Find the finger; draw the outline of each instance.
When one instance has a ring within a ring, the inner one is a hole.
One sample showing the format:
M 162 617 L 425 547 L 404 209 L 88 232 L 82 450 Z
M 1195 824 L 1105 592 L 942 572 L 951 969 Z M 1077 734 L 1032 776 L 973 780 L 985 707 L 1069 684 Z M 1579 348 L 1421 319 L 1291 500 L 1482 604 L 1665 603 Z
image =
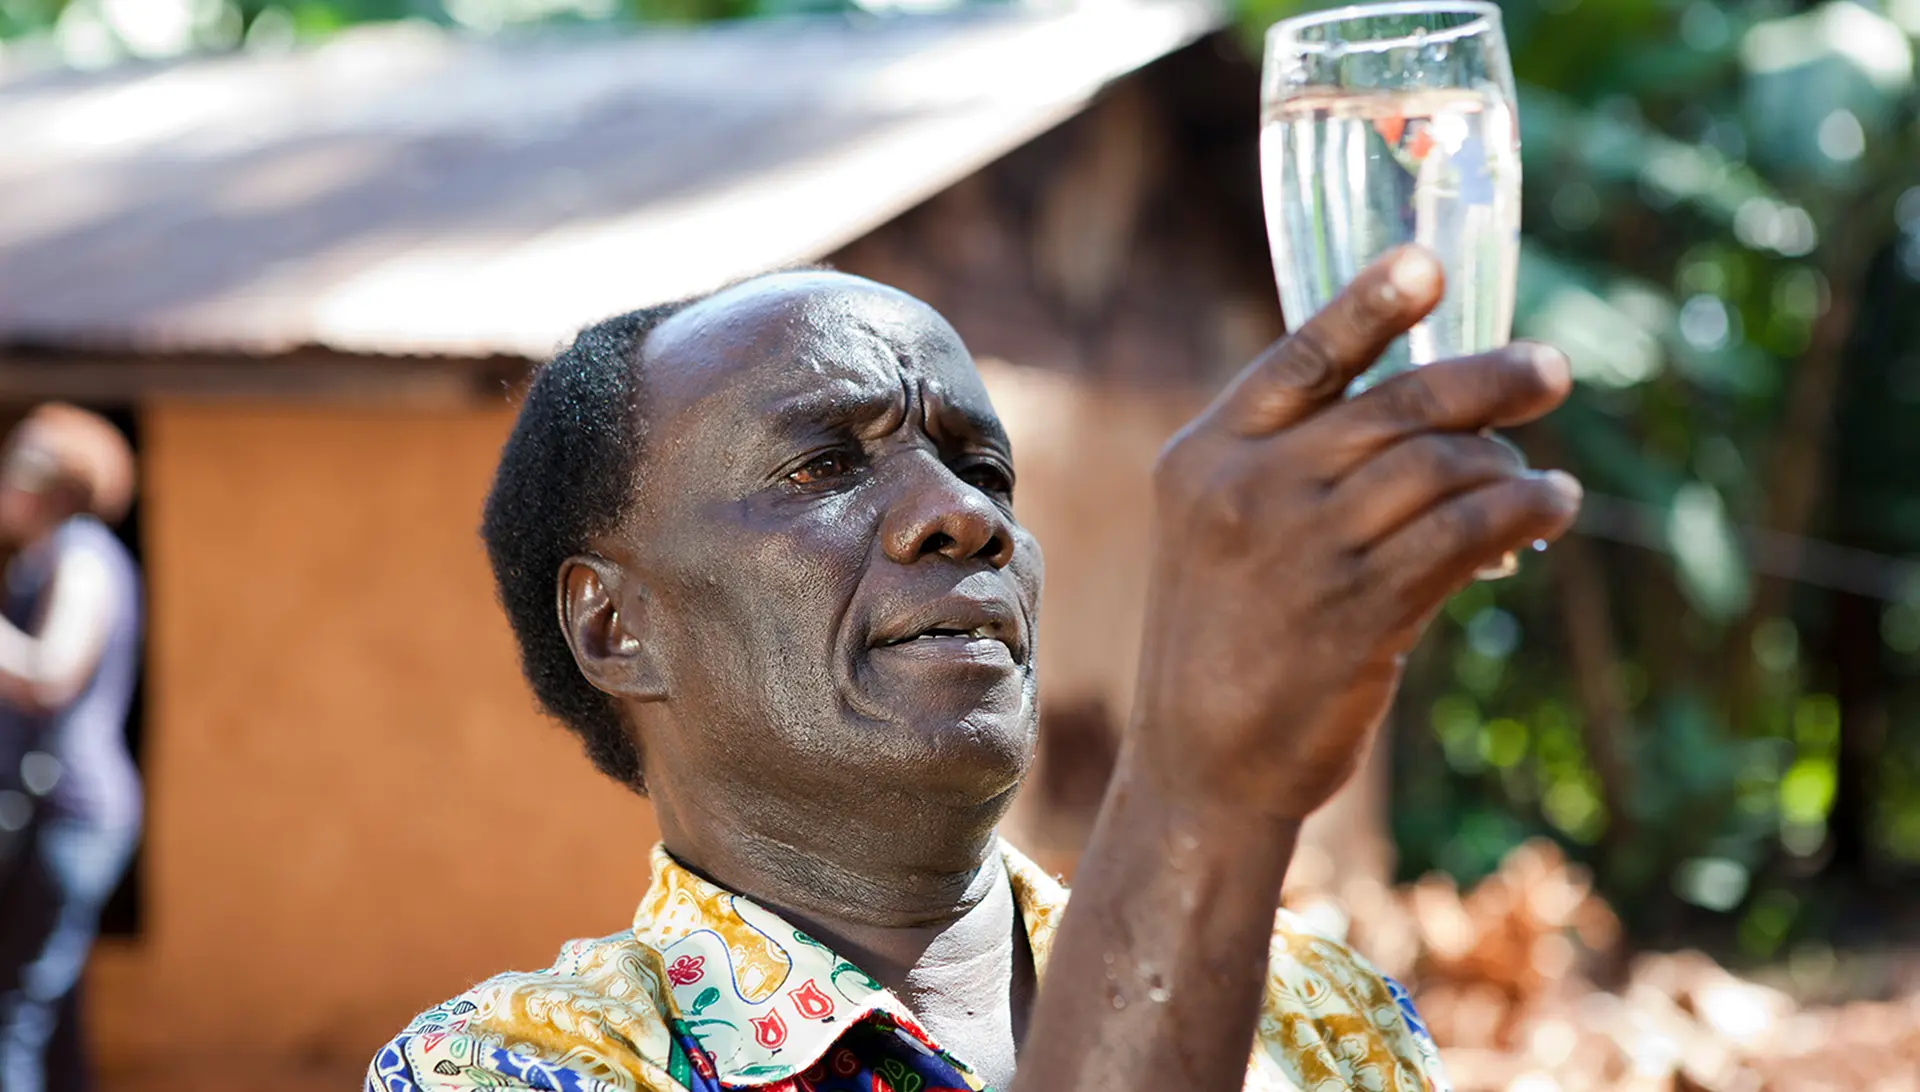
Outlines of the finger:
M 1570 527 L 1578 513 L 1582 491 L 1578 481 L 1561 471 L 1549 471 L 1510 478 L 1455 496 L 1410 521 L 1366 552 L 1366 566 L 1401 590 L 1396 598 L 1406 611 L 1402 621 L 1411 625 L 1473 579 L 1476 572 L 1493 566 L 1504 555 L 1536 541 L 1554 541 Z
M 1460 494 L 1526 473 L 1525 463 L 1513 449 L 1492 438 L 1475 434 L 1422 433 L 1397 443 L 1357 467 L 1339 481 L 1326 500 L 1330 522 L 1355 549 L 1366 549 L 1428 510 Z
M 1302 428 L 1298 441 L 1329 450 L 1328 471 L 1340 475 L 1378 452 L 1421 432 L 1473 432 L 1525 423 L 1545 415 L 1562 403 L 1571 391 L 1572 381 L 1568 359 L 1555 348 L 1532 342 L 1519 342 L 1486 354 L 1431 364 L 1393 377 L 1353 399 L 1328 410 Z
M 1443 274 L 1437 259 L 1421 248 L 1409 246 L 1398 248 L 1366 267 L 1331 303 L 1248 366 L 1218 400 L 1213 411 L 1231 432 L 1246 436 L 1264 435 L 1293 424 L 1339 398 L 1351 381 L 1375 361 L 1397 337 L 1403 334 L 1431 310 L 1441 297 Z

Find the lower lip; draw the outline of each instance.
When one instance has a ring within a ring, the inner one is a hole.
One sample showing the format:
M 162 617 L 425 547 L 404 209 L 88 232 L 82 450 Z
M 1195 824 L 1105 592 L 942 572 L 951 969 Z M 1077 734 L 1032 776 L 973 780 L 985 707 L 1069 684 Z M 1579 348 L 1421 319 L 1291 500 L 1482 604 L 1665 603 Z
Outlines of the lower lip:
M 881 646 L 874 650 L 876 655 L 925 664 L 972 665 L 1010 670 L 1018 666 L 1009 647 L 1001 641 L 991 639 L 955 636 L 921 638 L 897 644 Z

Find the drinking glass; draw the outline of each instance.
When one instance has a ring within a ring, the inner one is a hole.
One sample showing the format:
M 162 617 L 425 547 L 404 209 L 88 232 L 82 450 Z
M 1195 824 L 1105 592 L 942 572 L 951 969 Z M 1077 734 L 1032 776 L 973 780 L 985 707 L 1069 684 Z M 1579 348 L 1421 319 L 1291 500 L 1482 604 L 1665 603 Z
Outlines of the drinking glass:
M 1409 367 L 1498 348 L 1510 339 L 1516 290 L 1521 176 L 1514 84 L 1498 6 L 1477 0 L 1404 0 L 1331 9 L 1283 20 L 1268 31 L 1263 80 L 1261 167 L 1271 249 L 1285 318 L 1295 325 L 1326 306 L 1363 267 L 1397 245 L 1416 242 L 1438 256 L 1447 274 L 1441 303 L 1355 382 L 1351 395 Z M 1518 563 L 1511 553 L 1483 579 L 1512 574 Z

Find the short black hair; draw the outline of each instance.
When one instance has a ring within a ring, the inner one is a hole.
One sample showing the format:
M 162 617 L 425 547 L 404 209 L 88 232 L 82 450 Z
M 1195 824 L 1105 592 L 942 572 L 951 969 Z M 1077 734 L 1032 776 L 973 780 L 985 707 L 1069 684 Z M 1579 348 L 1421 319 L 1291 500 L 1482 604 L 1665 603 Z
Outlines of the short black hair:
M 583 329 L 572 344 L 534 372 L 485 501 L 481 529 L 500 600 L 518 642 L 523 670 L 541 706 L 582 740 L 586 753 L 600 771 L 644 794 L 645 788 L 639 747 L 615 700 L 586 681 L 564 637 L 556 610 L 558 572 L 567 558 L 587 551 L 592 537 L 613 531 L 625 514 L 635 487 L 645 430 L 640 360 L 644 339 L 659 323 L 697 300 L 691 299 L 626 313 Z

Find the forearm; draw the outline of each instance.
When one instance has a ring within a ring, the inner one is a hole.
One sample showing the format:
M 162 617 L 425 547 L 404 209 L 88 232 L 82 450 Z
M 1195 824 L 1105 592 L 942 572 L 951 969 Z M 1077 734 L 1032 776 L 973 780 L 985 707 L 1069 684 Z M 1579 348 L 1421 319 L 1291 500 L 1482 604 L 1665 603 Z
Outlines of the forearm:
M 4 618 L 0 618 L 0 700 L 18 703 L 34 694 L 42 680 L 40 649 L 35 639 Z
M 1299 830 L 1298 823 L 1258 818 L 1214 801 L 1175 799 L 1136 763 L 1123 758 L 1077 876 L 1072 900 L 1056 939 L 1014 1084 L 1014 1092 L 1118 1091 L 1178 1088 L 1186 1092 L 1228 1092 L 1242 1086 L 1264 986 L 1275 911 Z
M 85 686 L 100 658 L 114 609 L 112 595 L 115 579 L 102 559 L 83 549 L 65 553 L 57 563 L 46 609 L 34 633 L 0 618 L 0 700 L 37 712 L 55 709 L 71 700 Z

